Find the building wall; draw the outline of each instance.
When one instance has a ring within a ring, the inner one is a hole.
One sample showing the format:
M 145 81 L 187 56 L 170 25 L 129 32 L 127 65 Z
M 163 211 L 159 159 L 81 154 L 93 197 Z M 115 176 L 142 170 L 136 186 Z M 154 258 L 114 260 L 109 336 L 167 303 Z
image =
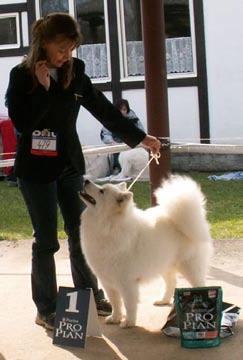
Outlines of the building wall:
M 210 132 L 213 142 L 230 143 L 242 143 L 242 139 L 236 139 L 242 135 L 242 124 L 241 117 L 243 113 L 242 88 L 243 80 L 242 61 L 241 57 L 242 49 L 243 27 L 242 29 L 243 7 L 242 0 L 203 0 L 206 44 L 207 77 L 208 81 L 209 109 Z M 169 97 L 170 134 L 173 141 L 185 139 L 192 141 L 199 140 L 199 112 L 197 87 L 172 87 L 168 89 Z M 101 126 L 85 109 L 81 109 L 78 120 L 77 126 L 82 144 L 100 144 L 99 134 Z M 7 110 L 4 104 L 4 97 L 7 87 L 10 69 L 15 65 L 20 62 L 22 57 L 0 57 L 0 114 L 6 114 Z M 129 90 L 123 91 L 122 96 L 128 99 L 132 107 L 144 124 L 146 129 L 146 113 L 145 92 L 143 88 L 139 90 Z M 106 93 L 107 97 L 111 99 L 111 93 Z
M 197 87 L 182 87 L 174 88 L 168 88 L 169 115 L 170 129 L 170 134 L 172 141 L 181 141 L 186 138 L 190 141 L 194 140 L 199 141 L 200 137 L 199 121 L 198 96 Z M 123 91 L 122 96 L 129 100 L 131 108 L 134 110 L 147 129 L 146 108 L 145 90 L 126 90 L 128 91 Z
M 195 141 L 200 142 L 199 117 L 197 87 L 181 87 L 179 88 L 169 88 L 168 92 L 169 106 L 170 130 L 172 141 L 181 141 L 185 139 L 188 141 Z M 102 143 L 99 136 L 102 125 L 91 116 L 85 109 L 81 109 L 78 120 L 78 131 L 82 144 L 89 145 Z M 131 90 L 123 91 L 122 96 L 123 98 L 128 99 L 131 109 L 133 109 L 147 130 L 146 107 L 145 89 L 140 90 Z M 111 93 L 105 93 L 105 94 L 111 101 Z
M 242 60 L 243 50 L 242 46 L 243 30 L 242 24 L 243 14 L 243 5 L 242 0 L 204 0 L 204 12 L 207 66 L 209 104 L 210 128 L 211 137 L 215 138 L 214 142 L 219 142 L 217 138 L 226 138 L 219 141 L 223 143 L 242 143 L 243 89 L 243 75 Z M 242 139 L 235 139 L 240 136 Z
M 9 73 L 12 67 L 21 62 L 22 58 L 23 57 L 10 57 L 6 58 L 4 57 L 0 57 L 0 106 L 0 114 L 8 115 L 7 114 L 7 110 L 5 106 L 5 95 L 9 80 Z
M 80 110 L 77 123 L 77 129 L 82 146 L 83 145 L 95 145 L 102 144 L 101 140 L 100 139 L 100 131 L 102 127 L 102 126 L 86 109 L 82 107 Z M 110 101 L 112 100 L 112 96 L 111 92 L 104 92 L 104 94 Z

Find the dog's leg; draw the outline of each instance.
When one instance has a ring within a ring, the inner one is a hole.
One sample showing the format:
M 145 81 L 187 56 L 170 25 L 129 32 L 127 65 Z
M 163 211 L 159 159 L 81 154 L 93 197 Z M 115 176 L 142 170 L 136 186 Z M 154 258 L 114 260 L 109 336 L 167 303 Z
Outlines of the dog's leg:
M 163 276 L 165 283 L 166 289 L 163 297 L 162 300 L 155 301 L 154 304 L 158 306 L 167 305 L 171 304 L 171 298 L 173 297 L 175 288 L 176 286 L 176 274 L 172 269 L 171 271 L 167 273 L 164 275 Z
M 118 292 L 115 290 L 109 287 L 105 286 L 105 289 L 108 297 L 112 306 L 112 313 L 110 316 L 106 317 L 106 320 L 105 320 L 107 324 L 118 324 L 121 322 L 122 316 L 122 305 L 121 298 Z
M 126 316 L 125 317 L 121 322 L 120 326 L 122 327 L 120 328 L 127 328 L 135 326 L 136 320 L 137 310 L 137 306 L 139 298 L 138 284 L 136 282 L 132 282 L 123 287 L 121 291 L 124 304 L 126 312 Z
M 201 287 L 205 286 L 206 280 L 206 276 L 207 268 L 206 264 L 200 262 L 201 259 L 196 257 L 197 258 L 190 259 L 186 262 L 180 264 L 178 268 L 182 275 L 188 280 L 192 287 Z

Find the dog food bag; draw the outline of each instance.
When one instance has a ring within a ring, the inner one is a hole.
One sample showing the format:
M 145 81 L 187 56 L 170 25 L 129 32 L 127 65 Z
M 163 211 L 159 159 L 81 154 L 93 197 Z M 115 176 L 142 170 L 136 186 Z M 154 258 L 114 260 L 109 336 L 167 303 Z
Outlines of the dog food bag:
M 217 346 L 220 344 L 220 331 L 222 311 L 222 291 L 221 287 L 202 287 L 200 288 L 180 288 L 175 290 L 175 298 L 177 318 L 181 336 L 181 346 L 188 348 L 205 348 Z
M 221 340 L 228 337 L 234 335 L 235 329 L 240 316 L 240 312 L 241 308 L 236 305 L 226 302 L 222 302 L 222 310 L 221 327 L 220 334 Z M 178 324 L 175 305 L 174 304 L 168 316 L 166 322 L 163 326 L 161 330 L 165 335 L 170 337 L 179 338 L 180 336 L 180 330 Z

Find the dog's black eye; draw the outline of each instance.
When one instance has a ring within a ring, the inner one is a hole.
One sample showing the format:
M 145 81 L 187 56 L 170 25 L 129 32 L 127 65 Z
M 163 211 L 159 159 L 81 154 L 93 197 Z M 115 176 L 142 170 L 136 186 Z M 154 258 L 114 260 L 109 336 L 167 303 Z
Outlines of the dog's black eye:
M 104 190 L 102 189 L 100 189 L 100 193 L 104 194 Z

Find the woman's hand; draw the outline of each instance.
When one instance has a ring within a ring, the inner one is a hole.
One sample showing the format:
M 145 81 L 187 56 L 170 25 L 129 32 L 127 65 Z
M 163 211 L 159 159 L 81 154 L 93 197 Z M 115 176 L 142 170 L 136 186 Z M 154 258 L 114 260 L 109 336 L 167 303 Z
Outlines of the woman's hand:
M 145 148 L 149 149 L 152 153 L 152 154 L 156 155 L 156 154 L 160 153 L 161 143 L 156 137 L 150 135 L 146 135 L 146 136 L 142 142 L 141 143 Z
M 50 85 L 50 72 L 48 67 L 47 66 L 47 62 L 45 61 L 38 61 L 35 66 L 35 74 L 40 84 L 42 84 L 48 92 Z

